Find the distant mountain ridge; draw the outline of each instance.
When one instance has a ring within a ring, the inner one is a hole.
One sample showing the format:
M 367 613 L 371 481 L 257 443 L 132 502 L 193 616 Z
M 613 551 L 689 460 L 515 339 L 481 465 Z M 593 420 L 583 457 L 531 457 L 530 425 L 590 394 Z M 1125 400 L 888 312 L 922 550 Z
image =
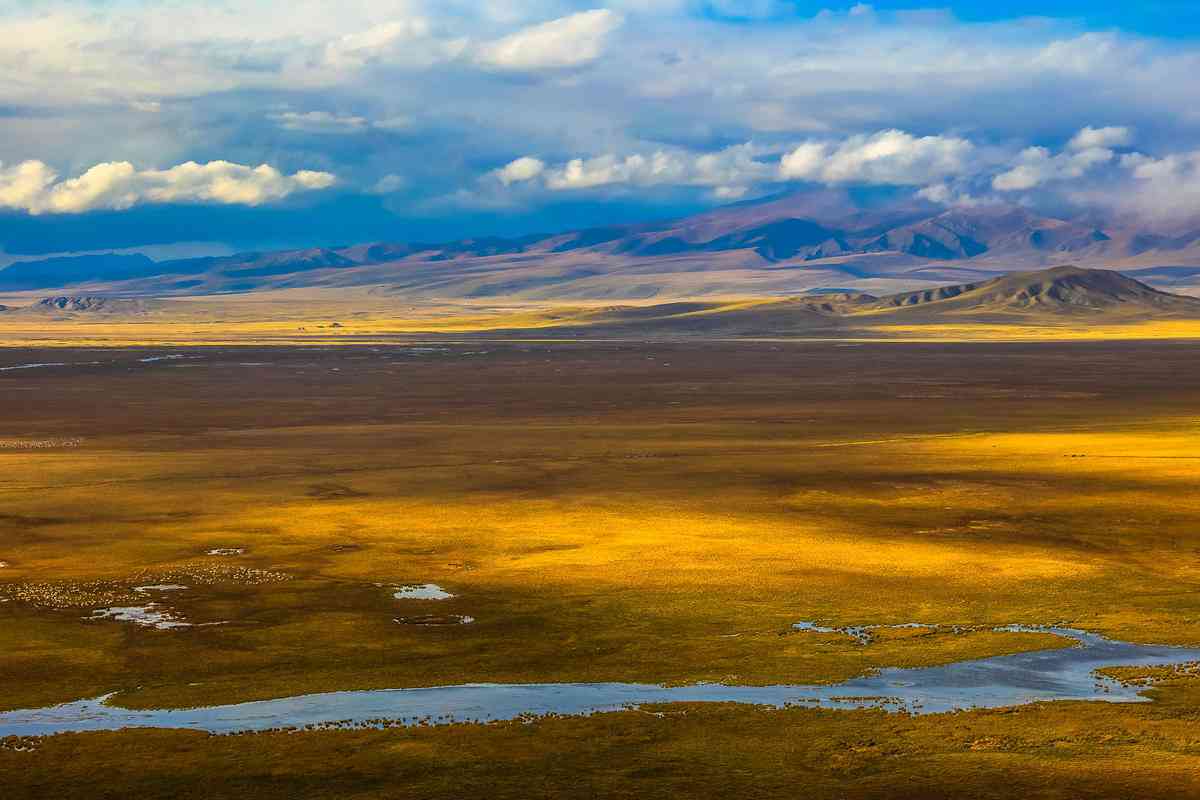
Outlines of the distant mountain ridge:
M 940 287 L 950 281 L 981 282 L 1001 273 L 1071 264 L 1122 269 L 1157 285 L 1200 291 L 1200 226 L 1164 234 L 1129 224 L 1100 224 L 1092 220 L 1048 218 L 1023 207 L 991 205 L 946 209 L 916 200 L 865 208 L 845 194 L 833 191 L 784 195 L 732 205 L 684 218 L 653 223 L 599 227 L 548 235 L 472 238 L 441 244 L 389 242 L 155 262 L 141 255 L 76 256 L 21 262 L 0 270 L 0 291 L 66 290 L 120 294 L 202 294 L 307 287 L 367 286 L 383 293 L 415 298 L 514 298 L 532 300 L 690 298 L 787 295 L 827 286 L 881 292 Z

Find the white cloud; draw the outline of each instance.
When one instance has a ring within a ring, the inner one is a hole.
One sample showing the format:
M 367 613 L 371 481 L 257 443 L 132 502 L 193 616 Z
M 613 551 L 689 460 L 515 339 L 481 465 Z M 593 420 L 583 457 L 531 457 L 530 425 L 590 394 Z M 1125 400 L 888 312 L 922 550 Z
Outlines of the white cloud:
M 0 162 L 0 208 L 21 209 L 30 210 L 38 206 L 56 180 L 58 175 L 47 165 L 39 161 L 27 161 L 6 169 Z
M 947 205 L 953 204 L 956 195 L 954 189 L 949 185 L 945 183 L 938 183 L 923 188 L 917 192 L 917 196 L 935 203 Z
M 1089 75 L 1110 66 L 1116 61 L 1124 60 L 1126 55 L 1120 39 L 1115 33 L 1087 33 L 1068 39 L 1057 39 L 1044 46 L 1032 60 L 1033 67 L 1081 75 Z
M 391 56 L 403 46 L 430 37 L 429 23 L 423 19 L 409 20 L 392 20 L 361 31 L 344 35 L 327 44 L 324 53 L 326 63 L 340 68 L 358 68 L 383 56 Z
M 322 111 L 298 112 L 289 111 L 268 115 L 283 129 L 308 133 L 331 133 L 335 134 L 363 132 L 368 129 L 369 122 L 365 117 Z
M 853 136 L 839 143 L 814 141 L 805 143 L 784 155 L 780 163 L 780 174 L 783 179 L 813 181 L 828 184 L 845 184 L 854 183 L 896 185 L 920 185 L 963 173 L 969 169 L 974 146 L 970 141 L 952 136 L 927 136 L 919 138 L 900 130 L 887 130 L 870 135 Z
M 1200 150 L 1186 153 L 1169 155 L 1159 159 L 1140 153 L 1131 153 L 1121 157 L 1121 166 L 1129 170 L 1135 178 L 1149 181 L 1189 179 L 1195 176 L 1200 165 Z
M 1006 202 L 1004 195 L 1057 183 L 1064 185 L 1049 190 L 1061 196 L 1077 195 L 1113 173 L 1100 168 L 1117 163 L 1117 152 L 1099 144 L 1117 145 L 1132 141 L 1132 132 L 1123 127 L 1084 128 L 1076 132 L 1058 154 L 1043 147 L 1030 147 L 1017 151 L 948 134 L 919 137 L 896 129 L 832 140 L 812 140 L 781 148 L 749 142 L 706 153 L 670 148 L 627 154 L 608 153 L 550 164 L 528 155 L 488 174 L 505 186 L 532 184 L 551 192 L 658 187 L 696 187 L 708 189 L 711 199 L 737 200 L 753 189 L 796 180 L 834 186 L 859 184 L 916 187 L 916 197 L 946 206 L 970 206 Z M 1191 185 L 1179 176 L 1190 175 L 1192 162 L 1182 157 L 1157 160 L 1131 153 L 1122 162 L 1134 176 L 1162 181 L 1168 179 L 1186 193 Z
M 609 154 L 587 159 L 578 158 L 570 160 L 562 168 L 548 172 L 546 184 L 552 190 L 586 189 L 615 184 L 648 184 L 679 183 L 685 174 L 681 160 L 674 155 L 660 151 L 648 156 L 635 154 L 622 158 Z
M 960 207 L 974 207 L 984 204 L 987 200 L 972 195 L 960 187 L 947 183 L 939 183 L 922 188 L 915 194 L 918 197 L 940 205 Z
M 1008 192 L 1029 190 L 1049 182 L 1081 178 L 1096 167 L 1112 162 L 1116 154 L 1110 147 L 1126 144 L 1132 140 L 1131 132 L 1127 128 L 1113 127 L 1098 129 L 1085 127 L 1072 138 L 1064 152 L 1054 155 L 1045 147 L 1030 147 L 1021 151 L 1011 169 L 994 177 L 992 187 L 998 191 Z
M 498 179 L 506 186 L 516 183 L 527 182 L 541 175 L 545 169 L 545 163 L 539 159 L 526 156 L 514 160 L 495 172 Z
M 566 68 L 586 64 L 599 58 L 611 33 L 621 26 L 624 18 L 609 9 L 594 9 L 529 27 L 483 46 L 476 57 L 481 64 L 499 69 L 523 71 Z
M 255 206 L 284 198 L 297 192 L 329 188 L 337 181 L 331 173 L 303 170 L 287 176 L 267 164 L 253 167 L 218 160 L 204 164 L 189 162 L 164 170 L 136 170 L 130 162 L 109 162 L 95 165 L 78 177 L 64 180 L 42 161 L 30 160 L 9 168 L 0 167 L 0 207 L 25 211 L 33 214 L 54 213 L 63 214 L 102 210 L 124 210 L 141 203 L 206 203 Z
M 1128 146 L 1133 143 L 1133 134 L 1130 128 L 1122 126 L 1110 126 L 1097 129 L 1089 126 L 1080 130 L 1068 143 L 1068 150 L 1083 151 L 1094 149 L 1109 149 Z
M 732 201 L 740 199 L 748 193 L 750 187 L 742 186 L 718 186 L 712 190 L 712 195 L 715 199 L 727 201 Z
M 627 155 L 605 154 L 587 158 L 575 158 L 555 167 L 548 166 L 538 159 L 519 159 L 495 173 L 505 185 L 537 179 L 551 192 L 630 186 L 688 186 L 709 188 L 714 199 L 739 199 L 755 186 L 798 180 L 810 181 L 834 185 L 858 183 L 884 185 L 917 186 L 970 173 L 976 149 L 970 141 L 952 136 L 915 137 L 900 131 L 884 131 L 872 135 L 854 136 L 839 142 L 814 141 L 801 144 L 784 153 L 749 142 L 706 153 L 694 153 L 673 148 Z
M 606 154 L 590 158 L 575 158 L 556 168 L 547 168 L 542 175 L 545 187 L 553 191 L 585 190 L 608 186 L 693 186 L 713 189 L 715 197 L 741 197 L 753 183 L 771 180 L 776 172 L 771 166 L 756 159 L 757 147 L 748 143 L 727 148 L 717 152 L 696 154 L 683 151 L 661 149 L 650 154 L 636 153 L 622 157 L 614 154 Z
M 373 130 L 392 132 L 407 131 L 415 125 L 411 117 L 400 115 L 374 120 L 359 115 L 324 111 L 312 111 L 304 112 L 286 111 L 269 114 L 268 118 L 275 122 L 282 129 L 301 133 L 339 135 L 363 133 Z
M 398 174 L 390 173 L 377 180 L 370 190 L 370 194 L 382 195 L 391 194 L 399 191 L 406 187 L 408 183 L 404 177 Z
M 773 171 L 772 166 L 758 159 L 763 153 L 760 148 L 750 143 L 728 147 L 722 150 L 697 156 L 691 166 L 693 184 L 716 187 L 715 196 L 734 197 L 744 195 L 749 185 L 771 179 Z
M 1022 151 L 1018 159 L 1018 163 L 1009 170 L 994 177 L 992 184 L 993 188 L 999 191 L 1018 191 L 1030 189 L 1057 177 L 1059 173 L 1059 167 L 1049 150 L 1043 147 L 1030 147 Z
M 1155 158 L 1141 153 L 1126 154 L 1119 162 L 1128 179 L 1114 191 L 1097 191 L 1086 198 L 1092 204 L 1107 205 L 1141 217 L 1152 225 L 1168 225 L 1183 221 L 1194 221 L 1200 213 L 1200 149 Z
M 468 45 L 466 37 L 445 37 L 436 34 L 430 21 L 422 16 L 403 19 L 392 19 L 363 30 L 343 35 L 326 44 L 323 55 L 324 64 L 338 70 L 357 70 L 372 64 L 398 64 L 413 67 L 426 67 L 458 57 Z

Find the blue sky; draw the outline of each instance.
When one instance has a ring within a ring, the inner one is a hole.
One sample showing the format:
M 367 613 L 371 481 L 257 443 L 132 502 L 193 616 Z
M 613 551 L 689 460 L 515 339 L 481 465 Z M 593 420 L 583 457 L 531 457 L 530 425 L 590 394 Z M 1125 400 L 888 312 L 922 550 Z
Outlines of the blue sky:
M 932 3 L 919 0 L 880 0 L 871 4 L 879 12 L 946 10 L 964 22 L 992 22 L 1021 18 L 1044 17 L 1074 21 L 1084 28 L 1095 30 L 1115 29 L 1152 36 L 1189 37 L 1200 35 L 1200 5 L 1190 0 L 1149 0 L 1145 2 L 1104 0 L 1014 0 L 1003 2 L 983 0 Z M 702 4 L 700 13 L 718 19 L 752 20 L 765 18 L 776 19 L 794 15 L 814 16 L 831 5 L 820 1 L 794 0 L 780 3 L 728 3 L 714 2 Z
M 1137 218 L 1148 225 L 1180 230 L 1200 215 L 1200 4 L 1192 2 L 825 3 L 796 0 L 324 0 L 9 0 L 0 12 L 0 256 L 201 242 L 217 250 L 337 244 L 374 239 L 442 240 L 474 235 L 514 234 L 664 217 L 770 193 L 826 187 L 879 189 L 944 207 L 1017 202 L 1049 212 Z

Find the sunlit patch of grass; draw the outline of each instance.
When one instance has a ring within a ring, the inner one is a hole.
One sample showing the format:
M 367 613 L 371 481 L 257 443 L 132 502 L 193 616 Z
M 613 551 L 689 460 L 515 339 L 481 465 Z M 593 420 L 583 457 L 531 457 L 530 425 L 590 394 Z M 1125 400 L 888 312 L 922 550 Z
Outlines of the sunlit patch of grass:
M 987 632 L 887 635 L 865 649 L 841 637 L 790 636 L 790 623 L 812 618 L 839 625 L 912 622 L 973 625 L 1070 621 L 1135 640 L 1191 642 L 1199 632 L 1170 608 L 1191 608 L 1194 563 L 1162 557 L 1194 539 L 1198 510 L 1171 487 L 1189 481 L 1187 469 L 1169 457 L 1187 451 L 1187 433 L 1164 426 L 1110 433 L 974 435 L 860 445 L 838 453 L 838 473 L 826 473 L 827 456 L 797 440 L 739 454 L 678 440 L 670 444 L 685 460 L 588 460 L 611 449 L 613 436 L 643 436 L 633 427 L 559 450 L 554 426 L 510 436 L 491 428 L 487 447 L 538 457 L 462 468 L 460 456 L 417 470 L 387 452 L 330 447 L 364 441 L 358 428 L 323 432 L 316 471 L 310 430 L 261 433 L 256 448 L 228 446 L 196 453 L 109 450 L 17 455 L 44 489 L 18 498 L 19 512 L 39 525 L 11 524 L 25 540 L 19 550 L 22 581 L 86 580 L 141 571 L 186 579 L 177 565 L 194 563 L 298 576 L 288 584 L 192 591 L 173 599 L 193 618 L 231 620 L 231 625 L 171 637 L 133 631 L 139 656 L 111 688 L 143 687 L 122 701 L 136 704 L 213 702 L 343 688 L 441 684 L 487 680 L 732 680 L 755 683 L 837 680 L 885 665 L 915 666 L 1059 644 L 1047 636 Z M 453 589 L 437 613 L 473 616 L 471 626 L 397 626 L 392 619 L 426 611 L 399 607 L 385 587 L 427 581 Z M 440 451 L 479 447 L 475 426 L 441 426 L 429 441 Z M 1133 450 L 1150 466 L 1131 475 L 1120 461 L 1067 457 L 1075 453 Z M 5 703 L 46 694 L 46 676 L 29 676 Z M 57 698 L 70 699 L 86 686 L 58 674 Z M 247 550 L 233 561 L 200 555 L 223 545 Z M 106 648 L 114 664 L 129 657 L 129 641 Z M 10 629 L 46 620 L 23 611 L 8 622 Z M 311 487 L 332 482 L 347 490 L 314 498 Z M 103 479 L 108 487 L 97 497 L 92 482 Z M 69 511 L 94 496 L 85 514 Z
M 597 301 L 558 303 L 514 300 L 489 303 L 466 300 L 407 303 L 351 292 L 342 297 L 316 292 L 191 298 L 175 301 L 170 310 L 132 317 L 82 314 L 63 318 L 15 314 L 0 315 L 0 347 L 113 347 L 138 346 L 319 345 L 384 344 L 408 337 L 517 333 L 527 338 L 570 328 L 572 334 L 587 338 L 589 329 L 612 323 L 611 304 Z M 892 323 L 893 308 L 839 317 L 837 325 L 800 327 L 798 336 L 854 340 L 947 341 L 1047 341 L 1200 339 L 1200 320 L 1146 320 L 1108 315 L 1102 322 L 1071 316 L 1012 314 L 1011 319 L 983 322 L 946 316 L 946 322 Z M 664 310 L 663 314 L 683 323 L 751 312 L 762 305 L 771 313 L 777 298 L 731 298 L 714 300 L 693 311 Z M 641 336 L 634 325 L 627 335 Z
M 1182 320 L 1132 321 L 1118 324 L 1104 323 L 1096 324 L 1077 319 L 1056 319 L 1050 316 L 1029 320 L 1015 315 L 1012 322 L 1003 324 L 982 322 L 899 324 L 881 323 L 859 326 L 857 319 L 851 319 L 852 327 L 846 331 L 846 335 L 875 335 L 914 341 L 1046 341 L 1200 339 L 1200 320 Z

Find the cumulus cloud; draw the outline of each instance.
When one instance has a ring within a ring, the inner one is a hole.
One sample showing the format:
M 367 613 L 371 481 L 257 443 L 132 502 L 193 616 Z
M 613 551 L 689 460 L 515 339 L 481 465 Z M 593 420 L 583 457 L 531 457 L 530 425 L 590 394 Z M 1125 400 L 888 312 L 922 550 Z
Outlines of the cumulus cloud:
M 495 172 L 496 177 L 505 185 L 530 181 L 542 174 L 545 169 L 545 163 L 539 159 L 526 156 L 514 160 Z
M 303 170 L 288 176 L 267 164 L 253 167 L 222 161 L 203 163 L 188 162 L 165 170 L 137 170 L 130 162 L 111 162 L 95 165 L 78 177 L 61 180 L 55 171 L 41 161 L 31 160 L 6 168 L 0 163 L 0 207 L 40 214 L 47 213 L 68 214 L 99 210 L 124 210 L 141 203 L 206 203 L 255 206 L 285 198 L 294 193 L 328 188 L 337 181 L 331 173 Z
M 868 135 L 851 136 L 841 141 L 809 141 L 782 152 L 750 142 L 711 152 L 698 153 L 664 148 L 649 153 L 611 154 L 574 158 L 554 167 L 530 156 L 513 162 L 494 173 L 505 186 L 540 179 L 540 185 L 551 191 L 572 191 L 627 186 L 687 186 L 708 188 L 713 198 L 729 200 L 743 197 L 752 187 L 791 181 L 805 181 L 836 185 L 858 184 L 920 186 L 971 172 L 976 146 L 969 141 L 953 136 L 916 137 L 902 131 L 890 130 Z
M 483 46 L 477 56 L 480 63 L 498 69 L 524 71 L 573 67 L 591 62 L 599 58 L 611 33 L 621 26 L 624 18 L 609 9 L 596 9 L 575 14 L 524 29 Z
M 615 186 L 688 186 L 709 188 L 715 196 L 728 199 L 742 196 L 752 184 L 772 179 L 775 172 L 773 166 L 759 159 L 757 147 L 748 143 L 709 153 L 700 153 L 663 149 L 648 154 L 636 153 L 627 155 L 605 154 L 588 158 L 575 158 L 555 167 L 547 167 L 538 160 L 539 167 L 526 180 L 540 177 L 544 187 L 552 191 L 573 191 Z
M 39 161 L 27 161 L 6 169 L 0 162 L 0 207 L 14 209 L 32 210 L 40 206 L 46 195 L 57 179 L 57 174 L 44 163 Z
M 634 154 L 621 158 L 615 155 L 608 154 L 586 159 L 578 158 L 570 160 L 562 167 L 547 174 L 546 186 L 553 190 L 587 189 L 615 184 L 649 184 L 680 183 L 684 177 L 685 167 L 683 160 L 672 154 L 660 151 L 650 155 Z
M 610 153 L 572 159 L 553 165 L 528 155 L 490 173 L 503 185 L 532 184 L 552 192 L 592 190 L 628 187 L 705 187 L 713 199 L 736 200 L 754 189 L 798 181 L 830 185 L 868 185 L 916 187 L 915 196 L 942 205 L 967 206 L 1004 202 L 1003 195 L 1055 183 L 1062 191 L 1080 193 L 1101 168 L 1118 162 L 1117 148 L 1133 141 L 1131 130 L 1123 127 L 1084 128 L 1076 132 L 1057 154 L 1044 147 L 1030 147 L 1017 151 L 948 134 L 919 137 L 899 129 L 850 136 L 842 139 L 812 140 L 779 148 L 749 142 L 715 151 L 698 153 L 671 147 L 622 155 Z M 1130 153 L 1121 162 L 1135 177 L 1186 184 L 1192 162 L 1182 157 L 1156 160 Z
M 1109 149 L 1131 145 L 1133 141 L 1133 134 L 1130 128 L 1122 126 L 1116 126 L 1104 127 L 1099 129 L 1088 126 L 1080 130 L 1068 143 L 1068 149 L 1075 151 L 1085 151 L 1095 149 Z
M 971 141 L 953 136 L 934 136 L 916 137 L 901 130 L 886 130 L 870 135 L 853 136 L 841 142 L 809 141 L 784 154 L 780 164 L 780 174 L 784 179 L 812 181 L 828 184 L 852 184 L 921 185 L 966 172 L 975 148 Z
M 1080 178 L 1096 167 L 1112 162 L 1116 154 L 1109 148 L 1129 144 L 1133 136 L 1127 127 L 1108 127 L 1099 129 L 1085 127 L 1070 140 L 1064 152 L 1053 154 L 1046 147 L 1030 147 L 1022 150 L 1011 169 L 994 177 L 992 187 L 998 191 L 1007 192 L 1028 190 L 1050 182 Z

